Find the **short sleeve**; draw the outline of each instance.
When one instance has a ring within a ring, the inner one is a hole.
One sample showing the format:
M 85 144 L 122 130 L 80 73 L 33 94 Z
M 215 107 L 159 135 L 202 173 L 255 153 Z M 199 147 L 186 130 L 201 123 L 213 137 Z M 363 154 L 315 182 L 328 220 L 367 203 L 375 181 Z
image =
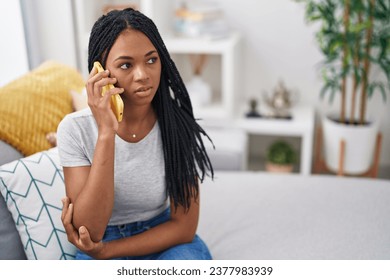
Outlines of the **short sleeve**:
M 64 167 L 89 166 L 91 165 L 91 163 L 86 153 L 85 154 L 84 144 L 82 140 L 81 133 L 80 129 L 75 120 L 68 115 L 61 121 L 58 127 L 57 132 L 57 143 L 59 154 L 60 160 L 60 164 Z

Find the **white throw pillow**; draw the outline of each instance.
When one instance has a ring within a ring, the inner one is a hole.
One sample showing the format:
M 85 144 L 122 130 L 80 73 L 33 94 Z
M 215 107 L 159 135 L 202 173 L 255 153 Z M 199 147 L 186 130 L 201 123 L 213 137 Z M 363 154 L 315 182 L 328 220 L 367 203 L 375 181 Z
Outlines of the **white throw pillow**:
M 11 213 L 25 250 L 28 259 L 54 259 L 61 260 L 74 259 L 76 250 L 74 246 L 68 242 L 66 234 L 61 221 L 62 204 L 61 200 L 65 195 L 65 190 L 62 167 L 59 164 L 59 158 L 57 148 L 52 149 L 34 154 L 28 157 L 0 166 L 0 190 L 7 205 L 8 209 Z

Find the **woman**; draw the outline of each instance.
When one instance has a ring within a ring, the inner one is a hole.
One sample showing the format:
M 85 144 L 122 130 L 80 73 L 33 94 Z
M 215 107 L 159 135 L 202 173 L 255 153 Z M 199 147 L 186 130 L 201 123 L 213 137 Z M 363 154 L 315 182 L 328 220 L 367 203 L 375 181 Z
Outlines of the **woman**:
M 213 170 L 202 141 L 202 135 L 208 136 L 194 119 L 191 103 L 185 86 L 153 22 L 141 13 L 130 8 L 120 11 L 113 11 L 99 18 L 92 28 L 89 45 L 89 65 L 90 75 L 86 84 L 89 108 L 66 116 L 58 127 L 58 144 L 61 163 L 64 171 L 67 198 L 63 200 L 64 205 L 62 219 L 69 241 L 79 248 L 75 259 L 211 259 L 208 248 L 196 234 L 199 212 L 199 180 L 203 180 L 205 175 L 213 175 Z M 110 108 L 110 99 L 113 94 L 121 94 L 124 104 L 123 120 L 119 123 Z M 98 73 L 92 64 L 98 60 L 107 71 Z M 116 86 L 101 97 L 102 88 L 109 84 Z

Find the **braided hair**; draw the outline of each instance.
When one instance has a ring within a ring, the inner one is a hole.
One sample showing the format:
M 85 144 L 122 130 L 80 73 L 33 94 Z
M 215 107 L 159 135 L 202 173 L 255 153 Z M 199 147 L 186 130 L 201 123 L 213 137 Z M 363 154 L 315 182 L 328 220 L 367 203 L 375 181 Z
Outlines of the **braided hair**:
M 143 32 L 149 39 L 157 50 L 160 58 L 162 67 L 160 83 L 152 103 L 158 119 L 161 130 L 165 168 L 165 180 L 167 193 L 173 201 L 176 209 L 179 204 L 187 210 L 190 206 L 191 198 L 198 197 L 199 188 L 198 183 L 199 178 L 202 183 L 206 175 L 214 175 L 213 169 L 202 139 L 202 135 L 206 136 L 212 143 L 211 139 L 195 120 L 191 103 L 186 87 L 153 21 L 140 12 L 130 8 L 122 10 L 115 10 L 103 15 L 95 22 L 90 35 L 88 53 L 88 69 L 92 70 L 94 61 L 100 61 L 104 68 L 109 53 L 117 37 L 126 29 L 133 29 Z

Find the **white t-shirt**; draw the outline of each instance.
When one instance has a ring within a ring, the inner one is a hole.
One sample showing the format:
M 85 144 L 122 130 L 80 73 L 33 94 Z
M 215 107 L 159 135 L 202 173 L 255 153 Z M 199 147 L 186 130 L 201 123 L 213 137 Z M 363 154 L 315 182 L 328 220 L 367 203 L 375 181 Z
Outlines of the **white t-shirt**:
M 157 121 L 153 128 L 146 137 L 136 143 L 130 143 L 125 141 L 116 134 L 115 141 L 114 184 L 114 190 L 115 194 L 113 211 L 108 225 L 118 225 L 140 221 L 145 221 L 159 214 L 169 206 L 169 202 L 166 191 L 165 176 L 165 167 L 160 129 Z M 88 166 L 92 165 L 94 152 L 98 134 L 96 122 L 92 114 L 91 110 L 88 108 L 83 110 L 72 113 L 66 116 L 59 125 L 57 133 L 57 141 L 61 165 L 65 167 Z

